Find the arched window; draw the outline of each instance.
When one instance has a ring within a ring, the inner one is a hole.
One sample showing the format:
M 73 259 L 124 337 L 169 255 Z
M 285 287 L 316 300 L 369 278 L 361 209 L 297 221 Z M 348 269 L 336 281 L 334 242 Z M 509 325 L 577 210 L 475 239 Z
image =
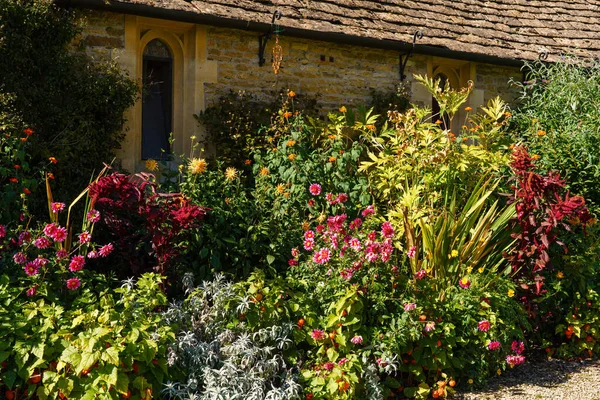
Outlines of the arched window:
M 143 57 L 143 83 L 142 114 L 142 159 L 165 159 L 170 152 L 169 137 L 173 129 L 173 56 L 167 45 L 158 39 L 154 39 L 148 43 L 144 50 Z

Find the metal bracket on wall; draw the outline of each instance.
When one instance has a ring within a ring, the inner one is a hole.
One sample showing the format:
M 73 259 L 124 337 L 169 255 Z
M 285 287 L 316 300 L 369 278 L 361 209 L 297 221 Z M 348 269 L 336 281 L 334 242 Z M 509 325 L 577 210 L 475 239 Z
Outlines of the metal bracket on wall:
M 538 60 L 542 62 L 546 62 L 549 56 L 549 52 L 547 49 L 543 48 L 544 49 L 541 49 L 539 53 Z
M 268 41 L 271 37 L 274 32 L 275 21 L 281 19 L 282 15 L 282 11 L 276 10 L 273 14 L 271 25 L 269 31 L 263 35 L 259 36 L 259 49 L 258 53 L 259 61 L 259 66 L 263 66 L 265 63 L 264 52 L 265 54 L 266 46 Z
M 406 75 L 404 73 L 407 62 L 409 58 L 412 54 L 415 48 L 416 43 L 417 39 L 422 39 L 423 35 L 423 32 L 419 30 L 414 33 L 413 38 L 412 47 L 409 51 L 405 53 L 401 53 L 399 56 L 399 67 L 400 81 L 404 81 L 406 79 Z

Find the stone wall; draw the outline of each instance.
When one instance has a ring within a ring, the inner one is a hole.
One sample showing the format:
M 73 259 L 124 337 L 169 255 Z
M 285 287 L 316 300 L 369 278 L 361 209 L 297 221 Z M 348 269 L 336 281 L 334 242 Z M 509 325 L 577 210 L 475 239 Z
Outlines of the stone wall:
M 217 83 L 205 83 L 205 105 L 214 104 L 220 96 L 232 90 L 242 90 L 266 99 L 281 91 L 293 90 L 299 94 L 317 98 L 324 110 L 336 109 L 341 105 L 352 105 L 369 103 L 371 90 L 394 92 L 399 82 L 398 52 L 282 36 L 278 40 L 284 53 L 279 74 L 275 75 L 271 64 L 274 36 L 268 43 L 265 55 L 266 63 L 261 68 L 258 64 L 258 33 L 217 27 L 206 27 L 206 58 L 218 63 Z M 86 25 L 80 41 L 88 54 L 98 61 L 114 59 L 118 61 L 125 48 L 125 15 L 103 12 L 81 11 Z M 507 83 L 510 77 L 520 81 L 521 72 L 516 68 L 477 63 L 476 70 L 475 88 L 483 92 L 483 96 L 478 96 L 477 102 L 486 101 L 498 95 L 513 104 L 518 96 L 518 91 Z M 431 71 L 431 57 L 414 53 L 408 62 L 405 73 L 410 81 L 414 73 L 425 74 Z M 412 100 L 421 103 L 428 104 L 428 95 L 418 88 Z

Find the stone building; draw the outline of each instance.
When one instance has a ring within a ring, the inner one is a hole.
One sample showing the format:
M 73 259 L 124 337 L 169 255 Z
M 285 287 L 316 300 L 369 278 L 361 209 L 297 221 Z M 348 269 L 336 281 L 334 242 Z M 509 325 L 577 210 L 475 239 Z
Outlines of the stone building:
M 368 102 L 371 89 L 393 91 L 403 80 L 411 89 L 411 101 L 432 104 L 431 96 L 411 80 L 415 73 L 444 78 L 454 87 L 463 87 L 471 80 L 476 87 L 469 103 L 474 109 L 496 95 L 512 102 L 518 93 L 509 84 L 509 79 L 522 80 L 522 60 L 536 60 L 542 53 L 552 60 L 567 52 L 590 57 L 600 49 L 594 29 L 600 24 L 597 2 L 584 0 L 540 1 L 522 0 L 230 0 L 56 0 L 59 5 L 78 8 L 88 21 L 82 39 L 89 54 L 98 60 L 114 59 L 139 82 L 157 82 L 127 114 L 127 136 L 120 152 L 124 168 L 135 170 L 144 159 L 160 157 L 160 148 L 168 147 L 167 136 L 172 131 L 175 138 L 174 152 L 188 153 L 191 135 L 201 135 L 201 128 L 193 116 L 231 90 L 243 90 L 252 94 L 289 89 L 318 98 L 324 109 Z

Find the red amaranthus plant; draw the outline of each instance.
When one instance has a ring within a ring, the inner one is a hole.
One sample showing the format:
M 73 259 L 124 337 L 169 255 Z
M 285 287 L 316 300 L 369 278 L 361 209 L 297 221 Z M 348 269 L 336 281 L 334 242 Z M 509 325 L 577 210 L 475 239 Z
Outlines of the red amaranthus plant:
M 553 244 L 562 246 L 566 253 L 566 247 L 559 239 L 560 232 L 571 231 L 573 225 L 581 223 L 585 227 L 592 218 L 587 209 L 584 198 L 580 196 L 571 196 L 565 188 L 565 183 L 555 171 L 545 175 L 538 173 L 531 157 L 525 147 L 517 146 L 513 151 L 511 167 L 515 175 L 514 194 L 509 200 L 515 204 L 517 214 L 515 219 L 516 231 L 512 236 L 516 241 L 515 250 L 507 256 L 511 264 L 515 279 L 520 283 L 523 289 L 529 289 L 530 285 L 534 284 L 536 296 L 541 293 L 545 274 L 551 267 L 550 251 Z
M 167 267 L 179 253 L 177 242 L 186 231 L 197 226 L 206 214 L 206 209 L 192 204 L 179 193 L 166 194 L 158 192 L 153 174 L 140 173 L 132 177 L 116 173 L 104 177 L 91 185 L 89 191 L 92 207 L 100 211 L 105 228 L 116 244 L 116 252 L 129 261 L 132 272 L 137 273 L 144 272 L 151 268 L 160 273 L 164 273 Z

